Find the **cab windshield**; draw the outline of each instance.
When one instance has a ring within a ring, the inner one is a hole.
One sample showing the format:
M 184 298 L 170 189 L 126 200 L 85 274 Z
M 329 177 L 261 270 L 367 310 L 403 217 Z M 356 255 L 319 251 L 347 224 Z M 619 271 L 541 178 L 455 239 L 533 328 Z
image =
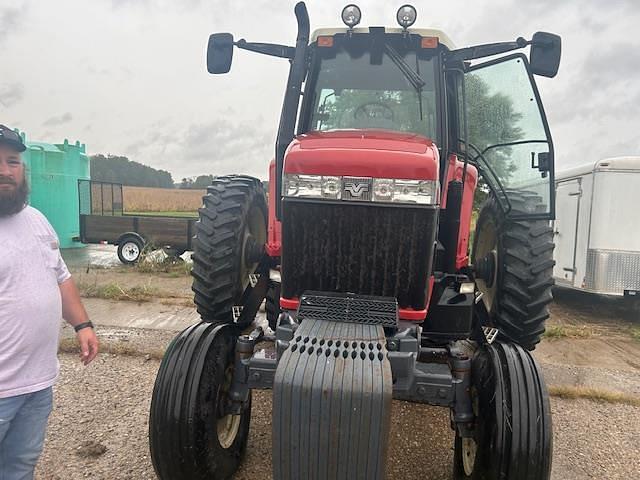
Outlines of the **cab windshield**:
M 420 38 L 416 36 L 387 35 L 377 42 L 367 35 L 354 35 L 350 38 L 336 36 L 333 48 L 316 48 L 309 80 L 312 87 L 313 96 L 308 130 L 323 131 L 342 129 L 382 129 L 416 133 L 436 141 L 438 136 L 438 122 L 436 106 L 436 49 L 419 49 Z

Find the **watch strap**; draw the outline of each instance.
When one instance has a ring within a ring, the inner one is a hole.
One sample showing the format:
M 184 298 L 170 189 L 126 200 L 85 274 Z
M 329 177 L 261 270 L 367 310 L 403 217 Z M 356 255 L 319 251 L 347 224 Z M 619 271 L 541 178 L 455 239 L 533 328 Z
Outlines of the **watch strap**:
M 84 322 L 75 326 L 74 327 L 75 332 L 77 332 L 83 329 L 88 328 L 94 328 L 94 326 L 92 322 L 90 321 L 86 321 L 88 322 Z

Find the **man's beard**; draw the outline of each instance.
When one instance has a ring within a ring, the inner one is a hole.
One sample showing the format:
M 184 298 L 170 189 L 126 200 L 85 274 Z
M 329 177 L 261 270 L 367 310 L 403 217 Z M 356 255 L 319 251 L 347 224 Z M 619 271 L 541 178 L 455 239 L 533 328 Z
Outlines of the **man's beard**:
M 26 175 L 24 175 L 21 184 L 16 188 L 10 191 L 4 191 L 0 188 L 0 217 L 7 217 L 18 213 L 23 210 L 27 202 L 29 190 L 26 180 Z M 0 176 L 0 184 L 6 184 L 17 185 L 16 182 L 6 177 Z

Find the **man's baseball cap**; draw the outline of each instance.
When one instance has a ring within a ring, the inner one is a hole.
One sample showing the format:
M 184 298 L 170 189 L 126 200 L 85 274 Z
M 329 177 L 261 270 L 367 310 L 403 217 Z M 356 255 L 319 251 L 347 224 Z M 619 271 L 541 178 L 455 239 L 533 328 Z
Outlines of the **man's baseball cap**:
M 27 148 L 23 142 L 21 136 L 17 133 L 4 125 L 0 125 L 0 144 L 3 144 L 11 146 L 19 152 L 24 152 Z

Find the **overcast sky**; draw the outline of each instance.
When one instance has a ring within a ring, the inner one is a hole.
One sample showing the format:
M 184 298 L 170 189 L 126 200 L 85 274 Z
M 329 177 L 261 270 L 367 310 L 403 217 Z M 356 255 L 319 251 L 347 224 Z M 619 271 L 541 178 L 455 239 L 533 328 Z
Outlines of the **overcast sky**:
M 209 33 L 227 30 L 248 40 L 294 44 L 295 36 L 294 1 L 252 0 L 0 0 L 0 122 L 26 131 L 29 139 L 57 143 L 66 138 L 86 143 L 89 153 L 117 154 L 173 173 L 174 180 L 205 173 L 218 174 L 240 172 L 266 178 L 268 161 L 271 157 L 287 73 L 287 61 L 236 50 L 231 74 L 211 77 L 205 70 L 205 50 Z M 640 2 L 636 0 L 502 0 L 435 0 L 415 3 L 419 13 L 416 26 L 442 28 L 458 46 L 497 41 L 507 41 L 542 30 L 562 35 L 563 59 L 556 79 L 537 78 L 555 141 L 557 169 L 613 155 L 640 155 Z M 395 26 L 395 12 L 403 1 L 360 1 L 363 17 L 361 26 L 380 25 Z M 346 1 L 308 0 L 312 28 L 341 25 L 339 14 Z

